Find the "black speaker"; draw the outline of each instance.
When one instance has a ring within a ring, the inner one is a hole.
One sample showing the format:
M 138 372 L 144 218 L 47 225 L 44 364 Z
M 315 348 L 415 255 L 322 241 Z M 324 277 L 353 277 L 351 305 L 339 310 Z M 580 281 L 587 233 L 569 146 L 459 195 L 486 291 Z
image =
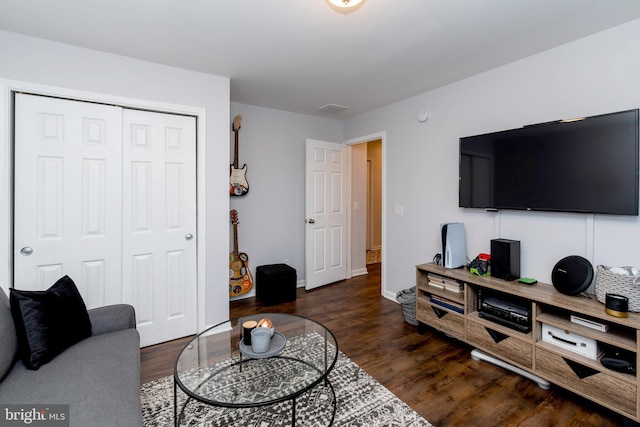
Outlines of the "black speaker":
M 490 266 L 491 276 L 494 277 L 509 281 L 517 279 L 520 277 L 520 241 L 505 239 L 493 239 L 491 242 L 491 253 Z
M 605 300 L 605 312 L 610 315 L 624 318 L 628 317 L 628 304 L 629 300 L 626 296 L 615 294 L 610 293 L 606 293 Z
M 573 255 L 564 258 L 557 262 L 552 271 L 552 282 L 555 288 L 560 292 L 567 295 L 575 295 L 579 294 L 588 288 L 593 279 L 594 275 L 592 264 L 585 258 Z

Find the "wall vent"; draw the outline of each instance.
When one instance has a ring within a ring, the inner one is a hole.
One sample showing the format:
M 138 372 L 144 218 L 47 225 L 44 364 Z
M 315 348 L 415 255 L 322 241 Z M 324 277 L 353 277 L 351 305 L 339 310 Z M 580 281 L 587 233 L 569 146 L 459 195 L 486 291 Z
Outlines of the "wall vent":
M 317 111 L 320 111 L 328 113 L 338 113 L 349 109 L 349 107 L 331 103 L 329 103 L 317 109 Z

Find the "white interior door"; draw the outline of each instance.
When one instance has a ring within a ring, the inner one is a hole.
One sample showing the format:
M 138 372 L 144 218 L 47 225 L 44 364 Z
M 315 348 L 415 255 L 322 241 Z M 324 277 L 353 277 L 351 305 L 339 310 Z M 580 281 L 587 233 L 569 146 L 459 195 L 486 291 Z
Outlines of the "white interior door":
M 142 346 L 165 341 L 195 333 L 197 328 L 196 285 L 196 161 L 195 118 L 191 117 L 134 110 L 124 110 L 123 155 L 123 282 L 125 289 L 124 300 L 135 306 L 138 328 L 140 332 Z
M 191 117 L 138 111 L 91 103 L 20 94 L 16 96 L 15 123 L 14 286 L 21 289 L 45 290 L 66 273 L 74 280 L 89 308 L 122 302 L 135 306 L 142 347 L 195 333 L 197 329 L 196 286 L 196 191 L 195 119 Z
M 345 279 L 347 274 L 347 193 L 347 146 L 337 143 L 307 139 L 306 144 L 306 183 L 305 202 L 306 206 L 305 252 L 306 290 Z
M 76 282 L 88 308 L 121 302 L 121 127 L 122 109 L 117 107 L 21 94 L 17 94 L 15 100 L 14 255 L 14 286 L 19 289 L 45 290 L 66 273 Z

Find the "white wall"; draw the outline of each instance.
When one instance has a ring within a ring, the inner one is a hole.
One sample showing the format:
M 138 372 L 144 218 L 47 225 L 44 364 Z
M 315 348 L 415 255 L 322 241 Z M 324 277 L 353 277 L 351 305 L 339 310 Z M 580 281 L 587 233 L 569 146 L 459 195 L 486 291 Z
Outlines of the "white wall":
M 440 251 L 438 235 L 440 222 L 464 221 L 467 235 L 467 256 L 473 258 L 480 252 L 490 252 L 489 239 L 503 237 L 522 241 L 521 275 L 537 278 L 541 282 L 551 283 L 551 270 L 559 259 L 572 254 L 586 257 L 594 264 L 640 266 L 637 246 L 640 241 L 640 217 L 502 211 L 498 213 L 458 208 L 458 141 L 460 137 L 513 128 L 540 122 L 626 110 L 640 107 L 640 54 L 640 19 L 632 22 L 438 89 L 345 121 L 345 140 L 386 130 L 386 211 L 385 271 L 387 296 L 415 283 L 415 265 L 430 261 L 435 253 Z M 431 109 L 432 117 L 427 123 L 419 123 L 415 118 L 421 108 Z M 404 217 L 393 216 L 394 205 L 404 205 Z
M 283 263 L 286 258 L 289 265 L 296 269 L 298 281 L 303 281 L 305 277 L 304 249 L 305 215 L 305 142 L 307 138 L 342 143 L 342 121 L 235 103 L 231 103 L 231 114 L 227 125 L 230 130 L 233 118 L 238 114 L 243 115 L 239 135 L 239 167 L 247 163 L 247 179 L 250 191 L 244 196 L 231 198 L 230 209 L 237 209 L 239 217 L 238 233 L 239 250 L 249 255 L 249 265 L 255 279 L 255 268 L 260 265 Z M 224 162 L 233 163 L 234 134 L 228 138 L 230 153 Z M 255 287 L 251 292 L 238 298 L 243 298 L 255 295 Z M 233 248 L 231 236 L 228 247 Z
M 640 240 L 640 218 L 504 211 L 497 214 L 457 208 L 458 141 L 460 137 L 564 118 L 612 112 L 640 107 L 640 56 L 636 55 L 640 39 L 640 19 L 630 23 L 423 94 L 342 122 L 240 104 L 229 104 L 229 80 L 0 31 L 0 78 L 10 79 L 161 102 L 204 107 L 207 111 L 207 284 L 206 307 L 208 323 L 228 316 L 229 206 L 240 211 L 240 249 L 249 254 L 252 271 L 258 265 L 281 262 L 286 258 L 297 271 L 299 280 L 304 278 L 304 142 L 306 138 L 339 141 L 385 132 L 385 266 L 386 288 L 382 292 L 392 299 L 396 291 L 415 284 L 415 265 L 429 261 L 439 249 L 438 227 L 441 222 L 464 221 L 467 232 L 468 257 L 489 251 L 489 239 L 500 237 L 522 240 L 522 274 L 549 283 L 551 268 L 562 257 L 572 254 L 583 255 L 595 265 L 640 265 L 635 244 Z M 248 163 L 249 195 L 228 202 L 228 165 L 232 160 L 231 119 L 237 114 L 244 115 L 240 135 L 240 164 Z M 6 278 L 7 246 L 0 244 L 0 279 Z M 430 108 L 433 117 L 422 124 L 415 119 L 420 108 Z M 3 165 L 10 154 L 7 146 L 1 146 L 0 160 Z M 403 217 L 393 215 L 394 205 L 404 206 Z M 6 193 L 9 183 L 0 181 L 0 193 Z M 0 217 L 7 216 L 6 206 L 1 206 Z M 0 114 L 10 106 L 0 105 Z M 4 134 L 8 123 L 0 123 Z
M 0 79 L 5 79 L 51 86 L 78 91 L 144 100 L 154 103 L 176 104 L 204 108 L 206 112 L 206 155 L 205 164 L 207 180 L 206 191 L 206 265 L 205 269 L 206 287 L 204 298 L 205 322 L 209 324 L 228 319 L 228 205 L 228 169 L 230 124 L 229 119 L 229 79 L 165 66 L 6 32 L 0 30 Z M 0 208 L 2 236 L 9 236 L 7 220 L 10 216 L 8 198 L 10 187 L 4 170 L 0 179 L 0 199 L 3 203 Z M 7 281 L 10 276 L 11 241 L 0 242 L 0 280 Z M 11 153 L 9 141 L 10 123 L 3 121 L 0 125 L 0 131 L 4 136 L 0 141 L 0 165 L 9 165 Z M 7 99 L 0 107 L 0 117 L 9 117 L 10 106 Z M 1 283 L 1 287 L 7 287 L 7 283 Z

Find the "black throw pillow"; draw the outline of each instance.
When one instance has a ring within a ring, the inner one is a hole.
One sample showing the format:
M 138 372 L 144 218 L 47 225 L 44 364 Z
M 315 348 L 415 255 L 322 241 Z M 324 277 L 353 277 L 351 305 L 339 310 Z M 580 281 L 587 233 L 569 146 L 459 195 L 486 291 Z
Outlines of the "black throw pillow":
M 91 323 L 83 300 L 74 282 L 68 276 L 64 276 L 46 291 L 27 291 L 10 289 L 10 305 L 15 324 L 18 340 L 19 353 L 23 362 L 28 369 L 36 370 L 44 364 L 50 361 L 67 348 L 91 335 Z

